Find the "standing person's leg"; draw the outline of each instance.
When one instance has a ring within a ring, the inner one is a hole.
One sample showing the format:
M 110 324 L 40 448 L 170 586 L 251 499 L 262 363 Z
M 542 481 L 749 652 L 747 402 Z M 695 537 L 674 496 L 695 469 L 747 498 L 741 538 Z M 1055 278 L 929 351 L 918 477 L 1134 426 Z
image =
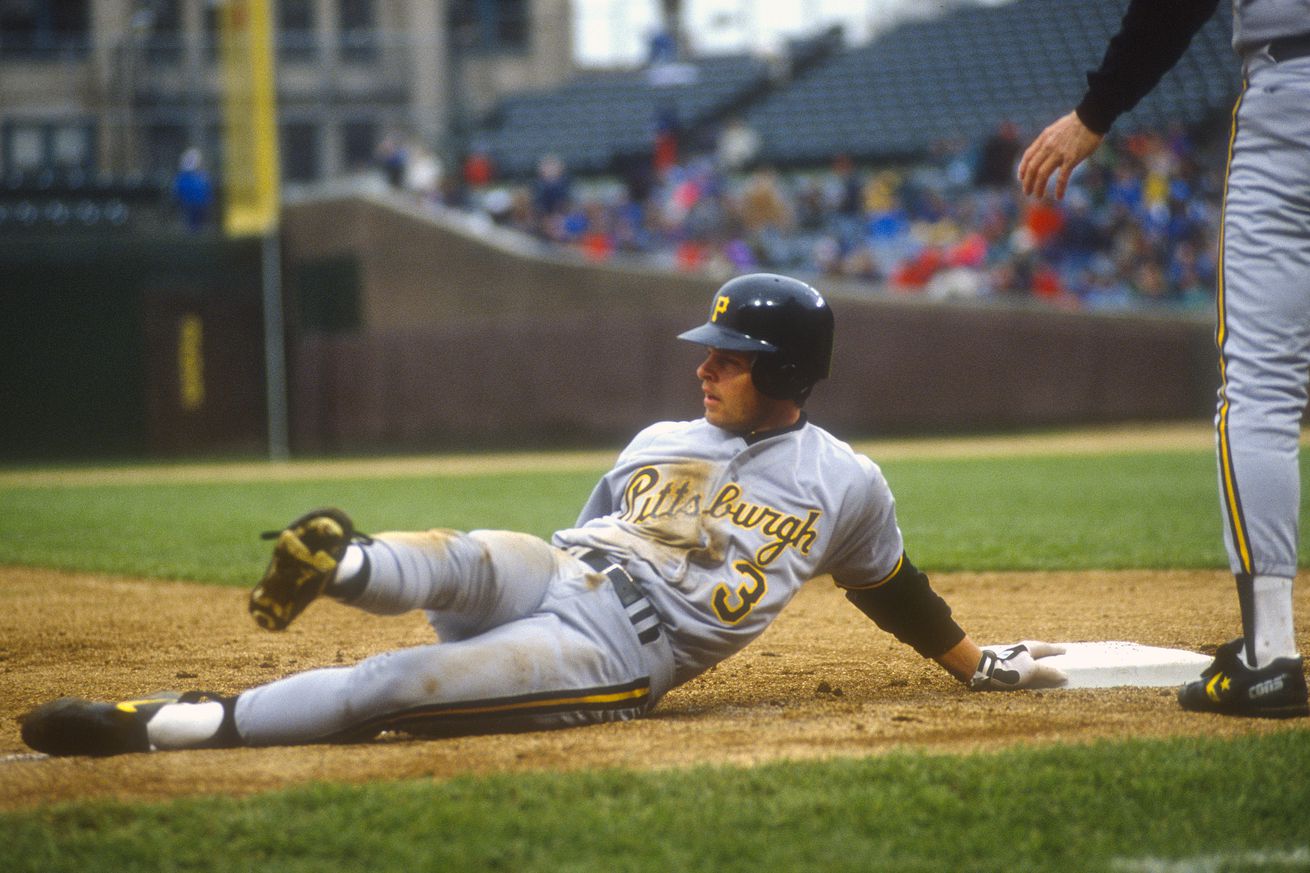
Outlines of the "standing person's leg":
M 1237 585 L 1244 632 L 1243 644 L 1225 646 L 1200 682 L 1185 686 L 1179 698 L 1185 707 L 1266 714 L 1303 714 L 1306 709 L 1305 681 L 1293 633 L 1292 584 L 1297 569 L 1300 491 L 1298 455 L 1301 417 L 1307 401 L 1307 379 L 1310 374 L 1310 123 L 1304 86 L 1298 94 L 1285 89 L 1276 68 L 1256 69 L 1236 113 L 1225 199 L 1218 294 L 1217 337 L 1221 386 L 1215 420 L 1219 491 L 1225 543 Z

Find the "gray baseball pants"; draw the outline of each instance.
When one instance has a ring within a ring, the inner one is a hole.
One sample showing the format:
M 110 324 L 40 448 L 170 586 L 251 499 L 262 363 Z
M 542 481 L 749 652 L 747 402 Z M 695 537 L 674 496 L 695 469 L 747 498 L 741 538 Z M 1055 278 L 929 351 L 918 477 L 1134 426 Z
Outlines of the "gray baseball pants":
M 1301 424 L 1310 373 L 1310 56 L 1278 63 L 1258 51 L 1245 58 L 1246 85 L 1235 111 L 1221 235 L 1217 335 L 1221 381 L 1216 417 L 1219 482 L 1225 540 L 1233 573 L 1294 578 L 1297 569 L 1300 493 L 1298 455 Z
M 649 605 L 645 600 L 625 606 L 609 580 L 573 555 L 530 535 L 502 531 L 434 532 L 380 534 L 366 549 L 370 564 L 369 584 L 350 604 L 374 614 L 391 615 L 424 609 L 441 642 L 376 655 L 351 666 L 312 670 L 243 692 L 236 701 L 235 720 L 238 733 L 250 745 L 290 744 L 363 738 L 391 728 L 431 735 L 571 726 L 633 718 L 646 712 L 672 684 L 673 658 L 667 636 L 641 632 L 656 619 L 637 619 Z

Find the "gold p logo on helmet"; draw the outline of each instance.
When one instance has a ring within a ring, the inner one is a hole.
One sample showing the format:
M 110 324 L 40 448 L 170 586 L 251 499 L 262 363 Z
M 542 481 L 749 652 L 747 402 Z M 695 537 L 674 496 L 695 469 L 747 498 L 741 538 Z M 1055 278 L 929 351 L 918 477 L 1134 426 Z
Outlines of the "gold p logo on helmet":
M 721 294 L 717 297 L 710 320 L 712 322 L 717 321 L 718 316 L 726 312 L 730 304 L 730 298 L 726 295 Z

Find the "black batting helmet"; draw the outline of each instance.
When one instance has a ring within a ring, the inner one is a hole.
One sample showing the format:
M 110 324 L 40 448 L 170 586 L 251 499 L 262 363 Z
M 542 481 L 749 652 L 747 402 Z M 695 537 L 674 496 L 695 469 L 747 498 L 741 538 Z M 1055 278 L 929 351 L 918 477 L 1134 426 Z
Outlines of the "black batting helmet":
M 713 299 L 709 322 L 678 335 L 680 339 L 715 348 L 756 353 L 751 375 L 755 387 L 766 396 L 803 403 L 816 382 L 829 376 L 834 324 L 832 312 L 816 289 L 798 280 L 776 274 L 758 273 L 736 277 L 722 286 Z

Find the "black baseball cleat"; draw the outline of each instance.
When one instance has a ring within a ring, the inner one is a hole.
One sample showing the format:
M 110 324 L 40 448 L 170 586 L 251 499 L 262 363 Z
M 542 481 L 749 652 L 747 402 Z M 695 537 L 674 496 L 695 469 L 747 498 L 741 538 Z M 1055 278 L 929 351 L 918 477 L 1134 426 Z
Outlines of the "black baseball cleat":
M 261 580 L 250 593 L 248 607 L 255 621 L 266 630 L 283 630 L 315 599 L 321 594 L 334 575 L 338 564 L 351 541 L 372 542 L 369 538 L 355 531 L 351 519 L 339 509 L 325 508 L 305 514 L 280 531 L 268 532 L 262 535 L 266 539 L 276 539 L 273 555 Z
M 1202 673 L 1200 678 L 1181 687 L 1178 693 L 1179 704 L 1185 710 L 1253 717 L 1276 718 L 1304 717 L 1310 714 L 1302 657 L 1276 659 L 1262 668 L 1248 668 L 1240 656 L 1245 640 L 1238 638 L 1219 647 L 1214 660 Z
M 77 698 L 61 698 L 39 706 L 22 718 L 21 737 L 30 748 L 53 756 L 102 756 L 151 751 L 151 746 L 147 734 L 147 724 L 163 705 L 179 701 L 183 695 L 173 692 L 165 692 L 143 699 L 115 703 L 95 702 Z

